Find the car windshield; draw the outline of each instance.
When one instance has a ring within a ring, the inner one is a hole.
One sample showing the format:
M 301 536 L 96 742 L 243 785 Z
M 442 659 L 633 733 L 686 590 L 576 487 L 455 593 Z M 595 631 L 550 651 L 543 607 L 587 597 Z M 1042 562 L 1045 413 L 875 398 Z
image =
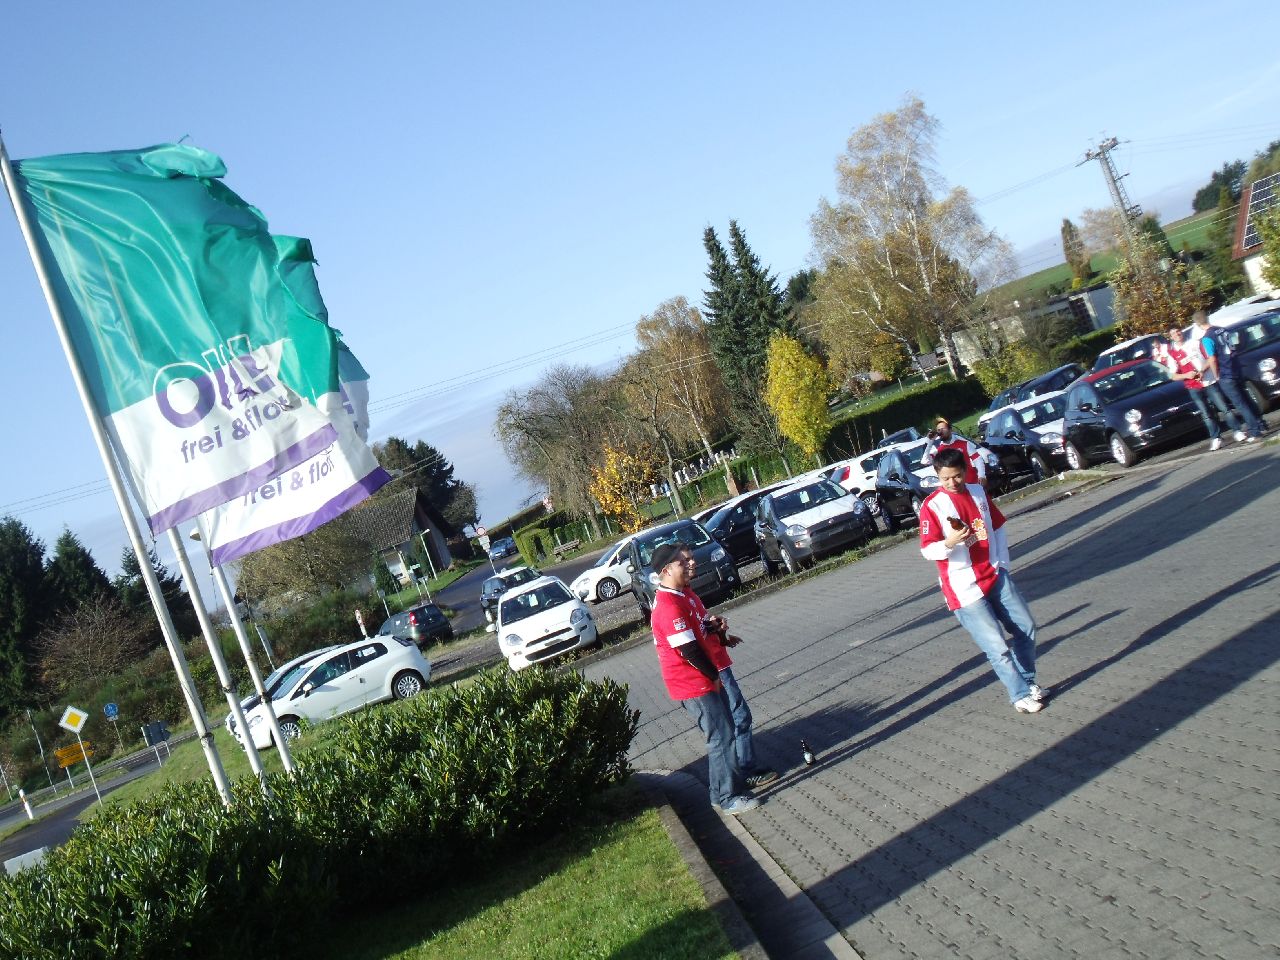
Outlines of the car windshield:
M 646 567 L 650 564 L 654 550 L 660 545 L 679 542 L 690 548 L 694 548 L 710 543 L 710 537 L 700 524 L 686 523 L 664 532 L 652 534 L 637 541 L 641 564 Z
M 842 488 L 828 480 L 820 480 L 800 488 L 773 496 L 774 509 L 778 518 L 787 518 L 822 504 L 837 500 L 845 496 L 847 492 Z
M 922 462 L 924 453 L 927 447 L 927 443 L 921 443 L 911 447 L 905 448 L 900 451 L 906 460 L 909 471 L 914 472 L 922 468 Z
M 500 608 L 500 617 L 504 626 L 514 623 L 543 611 L 563 604 L 573 599 L 572 594 L 559 582 L 551 582 L 541 587 L 521 593 L 502 601 Z
M 538 578 L 541 574 L 531 569 L 526 568 L 521 570 L 491 578 L 485 584 L 484 590 L 488 593 L 495 593 L 500 594 L 519 585 L 530 582 Z
M 865 473 L 870 473 L 875 471 L 880 461 L 884 456 L 887 451 L 882 450 L 874 452 L 863 457 L 859 462 L 861 470 Z
M 1041 400 L 1020 410 L 1021 416 L 1027 427 L 1037 427 L 1056 420 L 1062 419 L 1065 411 L 1065 394 Z
M 619 544 L 608 550 L 593 564 L 594 569 L 611 565 L 616 562 L 617 555 L 625 544 Z
M 264 687 L 273 701 L 281 691 L 287 692 L 292 689 L 304 673 L 312 667 L 314 658 L 311 658 L 296 665 L 279 674 L 273 683 L 270 677 L 264 683 Z
M 1148 361 L 1107 375 L 1093 382 L 1093 386 L 1106 404 L 1110 404 L 1123 401 L 1170 381 L 1166 368 L 1160 364 Z
M 1246 323 L 1238 325 L 1232 332 L 1236 350 L 1244 351 L 1280 340 L 1280 312 L 1272 312 L 1252 318 Z

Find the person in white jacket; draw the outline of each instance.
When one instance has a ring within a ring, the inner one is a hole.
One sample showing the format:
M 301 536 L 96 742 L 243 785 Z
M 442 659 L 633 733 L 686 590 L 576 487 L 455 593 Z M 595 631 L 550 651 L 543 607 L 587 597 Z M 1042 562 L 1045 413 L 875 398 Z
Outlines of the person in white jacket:
M 1002 513 L 988 499 L 981 485 L 964 482 L 969 463 L 964 451 L 952 448 L 940 450 L 933 461 L 941 487 L 926 499 L 920 511 L 920 543 L 923 556 L 937 563 L 941 588 L 947 605 L 987 658 L 1018 713 L 1035 713 L 1041 710 L 1047 694 L 1036 682 L 1035 621 L 1008 571 L 1009 557 Z

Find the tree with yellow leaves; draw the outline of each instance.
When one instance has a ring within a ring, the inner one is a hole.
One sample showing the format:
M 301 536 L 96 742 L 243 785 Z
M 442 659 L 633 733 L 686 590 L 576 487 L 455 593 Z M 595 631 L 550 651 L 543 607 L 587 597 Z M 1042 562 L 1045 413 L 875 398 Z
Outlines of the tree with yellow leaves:
M 606 446 L 603 466 L 592 467 L 593 478 L 590 488 L 591 495 L 600 505 L 604 513 L 615 520 L 630 534 L 648 525 L 649 519 L 640 511 L 640 505 L 649 498 L 649 486 L 658 480 L 657 460 L 649 448 L 643 447 L 634 453 L 624 449 Z
M 770 338 L 767 358 L 765 400 L 775 416 L 781 433 L 810 457 L 817 457 L 832 427 L 827 402 L 830 386 L 827 372 L 821 360 L 807 352 L 802 344 L 793 337 L 778 333 Z

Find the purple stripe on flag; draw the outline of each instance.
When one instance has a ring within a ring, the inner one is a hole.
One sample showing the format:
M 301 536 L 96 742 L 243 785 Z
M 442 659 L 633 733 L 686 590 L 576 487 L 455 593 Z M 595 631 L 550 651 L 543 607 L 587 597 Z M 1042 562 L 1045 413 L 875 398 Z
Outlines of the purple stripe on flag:
M 382 467 L 377 467 L 366 476 L 324 504 L 314 512 L 255 532 L 211 550 L 210 561 L 213 566 L 219 566 L 271 545 L 303 535 L 334 519 L 361 502 L 392 479 Z
M 178 501 L 147 518 L 152 535 L 157 535 L 208 510 L 234 499 L 257 488 L 286 469 L 299 465 L 338 441 L 338 434 L 332 424 L 327 424 L 280 452 L 271 459 L 244 473 Z

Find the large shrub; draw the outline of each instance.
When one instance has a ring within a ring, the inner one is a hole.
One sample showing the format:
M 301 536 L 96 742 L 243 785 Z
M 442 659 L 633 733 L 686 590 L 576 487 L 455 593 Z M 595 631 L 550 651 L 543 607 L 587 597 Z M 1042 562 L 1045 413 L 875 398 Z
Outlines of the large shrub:
M 1044 370 L 1042 362 L 1030 345 L 1023 340 L 1005 345 L 994 357 L 976 362 L 973 366 L 973 372 L 989 397 L 993 397 L 1004 389 L 1032 378 Z
M 456 687 L 338 721 L 331 748 L 311 754 L 295 778 L 272 776 L 270 798 L 248 777 L 237 783 L 235 805 L 225 810 L 207 782 L 171 788 L 144 802 L 106 810 L 36 866 L 0 882 L 0 955 L 34 960 L 75 958 L 220 958 L 287 955 L 299 944 L 298 930 L 316 930 L 374 901 L 428 893 L 489 864 L 520 841 L 572 818 L 587 796 L 628 775 L 626 755 L 639 715 L 627 708 L 625 689 L 610 681 L 590 682 L 575 674 L 531 671 L 487 673 L 463 690 Z
M 847 458 L 873 447 L 883 435 L 913 426 L 923 430 L 931 426 L 934 416 L 943 415 L 957 419 L 975 409 L 984 408 L 990 398 L 976 378 L 957 380 L 946 378 L 919 385 L 904 391 L 881 396 L 875 401 L 836 421 L 823 452 L 826 462 Z

